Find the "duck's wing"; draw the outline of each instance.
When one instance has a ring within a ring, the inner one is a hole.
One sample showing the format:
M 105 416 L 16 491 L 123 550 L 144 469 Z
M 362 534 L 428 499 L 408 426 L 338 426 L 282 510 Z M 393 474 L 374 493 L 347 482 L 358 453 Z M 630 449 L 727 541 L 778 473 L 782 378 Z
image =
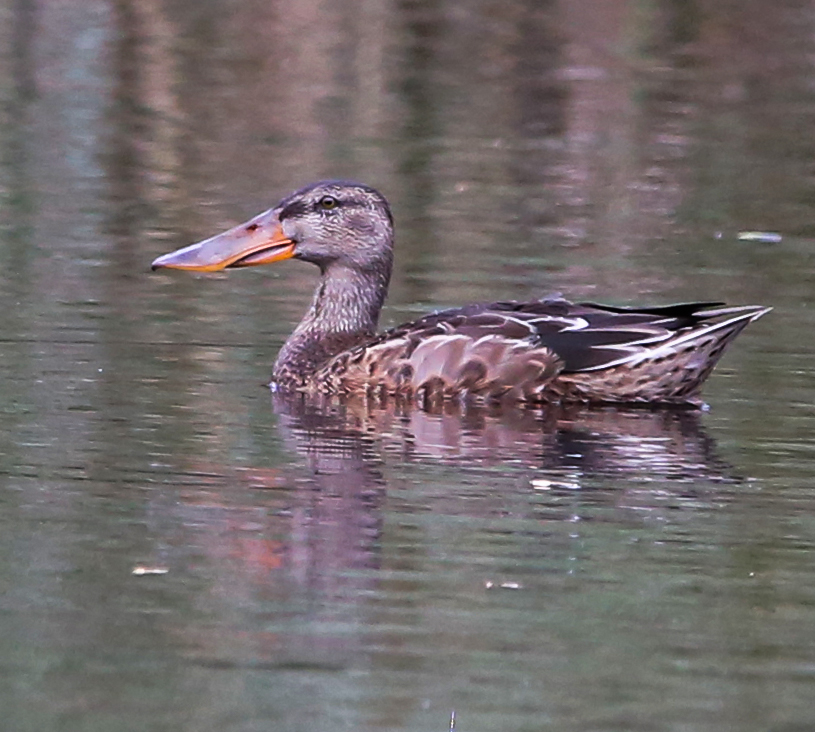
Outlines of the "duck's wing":
M 466 392 L 493 398 L 503 396 L 534 401 L 551 397 L 595 401 L 643 401 L 642 397 L 630 398 L 630 389 L 617 398 L 614 394 L 584 396 L 575 386 L 599 371 L 636 368 L 639 363 L 669 361 L 669 356 L 713 342 L 720 349 L 708 348 L 707 357 L 716 360 L 727 343 L 749 322 L 767 311 L 762 308 L 722 308 L 720 303 L 694 303 L 648 308 L 627 308 L 584 303 L 575 304 L 556 296 L 533 302 L 501 301 L 436 312 L 393 329 L 362 346 L 334 358 L 319 376 L 343 392 L 377 386 L 388 392 L 437 393 L 447 395 Z M 557 386 L 565 378 L 568 390 Z
M 373 388 L 396 394 L 409 393 L 427 396 L 451 396 L 465 392 L 489 398 L 505 397 L 533 401 L 562 369 L 562 359 L 536 336 L 535 315 L 517 317 L 513 309 L 521 303 L 500 302 L 469 305 L 462 308 L 440 311 L 389 330 L 368 343 L 335 357 L 317 376 L 317 381 L 328 385 L 329 390 L 350 392 Z M 561 327 L 568 327 L 571 321 L 561 319 Z
M 562 332 L 544 340 L 564 361 L 564 368 L 556 386 L 560 399 L 597 402 L 681 403 L 699 404 L 698 391 L 730 343 L 748 325 L 772 309 L 760 306 L 723 307 L 723 303 L 692 303 L 650 308 L 626 308 L 584 303 L 569 309 L 574 317 L 583 317 L 586 326 L 570 333 Z
M 535 335 L 540 342 L 555 351 L 564 362 L 563 373 L 601 370 L 628 363 L 665 356 L 670 351 L 701 346 L 701 342 L 712 338 L 725 345 L 749 323 L 766 313 L 770 309 L 758 306 L 725 307 L 722 302 L 699 302 L 640 308 L 611 306 L 594 303 L 572 303 L 560 298 L 550 298 L 545 300 L 521 303 L 495 303 L 490 305 L 537 330 Z

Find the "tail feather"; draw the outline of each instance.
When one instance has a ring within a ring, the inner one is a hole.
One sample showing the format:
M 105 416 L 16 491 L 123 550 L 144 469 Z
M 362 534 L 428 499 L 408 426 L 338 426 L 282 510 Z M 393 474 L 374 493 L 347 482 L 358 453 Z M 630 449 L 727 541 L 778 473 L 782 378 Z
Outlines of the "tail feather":
M 722 309 L 720 315 L 729 316 L 725 320 L 695 327 L 651 348 L 644 348 L 612 363 L 603 369 L 561 375 L 564 398 L 587 401 L 636 403 L 640 402 L 693 403 L 701 386 L 710 374 L 728 346 L 747 325 L 768 312 L 772 308 L 754 307 Z
M 628 365 L 633 367 L 643 362 L 660 361 L 685 348 L 705 342 L 712 336 L 726 346 L 749 324 L 769 312 L 772 308 L 757 306 L 744 306 L 742 307 L 723 308 L 716 311 L 708 311 L 704 313 L 705 320 L 726 316 L 733 316 L 726 319 L 711 323 L 705 323 L 683 331 L 679 331 L 673 336 L 653 345 L 644 344 L 622 357 L 584 370 L 589 371 L 607 370 L 619 366 Z

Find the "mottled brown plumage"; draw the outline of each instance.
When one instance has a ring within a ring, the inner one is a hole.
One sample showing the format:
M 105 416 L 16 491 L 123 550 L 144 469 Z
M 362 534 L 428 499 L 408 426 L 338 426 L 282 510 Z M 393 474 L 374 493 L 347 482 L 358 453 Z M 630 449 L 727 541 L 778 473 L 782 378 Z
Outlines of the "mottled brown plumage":
M 370 393 L 436 400 L 462 396 L 535 402 L 696 403 L 699 389 L 728 345 L 746 325 L 770 310 L 761 306 L 721 307 L 722 303 L 696 303 L 646 308 L 624 308 L 586 303 L 573 304 L 556 295 L 533 302 L 493 302 L 434 313 L 376 336 L 378 317 L 386 295 L 392 267 L 393 223 L 388 203 L 375 189 L 355 183 L 324 181 L 300 189 L 263 214 L 223 234 L 156 259 L 152 266 L 211 271 L 297 258 L 318 265 L 322 275 L 309 310 L 280 351 L 272 378 L 277 387 L 315 393 Z

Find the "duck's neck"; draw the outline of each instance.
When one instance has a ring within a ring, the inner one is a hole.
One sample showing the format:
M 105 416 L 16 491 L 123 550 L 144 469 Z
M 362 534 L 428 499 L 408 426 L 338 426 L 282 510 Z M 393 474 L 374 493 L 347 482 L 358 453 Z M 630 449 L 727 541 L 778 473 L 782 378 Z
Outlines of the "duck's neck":
M 323 271 L 311 305 L 303 319 L 282 347 L 275 364 L 273 377 L 276 382 L 302 385 L 321 367 L 337 354 L 354 347 L 375 335 L 380 311 L 387 293 L 391 267 L 388 261 L 385 266 L 366 270 L 352 269 L 335 263 Z

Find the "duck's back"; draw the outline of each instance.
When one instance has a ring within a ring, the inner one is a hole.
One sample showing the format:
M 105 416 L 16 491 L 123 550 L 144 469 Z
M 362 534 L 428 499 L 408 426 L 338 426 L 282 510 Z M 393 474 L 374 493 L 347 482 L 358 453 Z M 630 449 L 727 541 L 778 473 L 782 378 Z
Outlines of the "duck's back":
M 335 356 L 310 379 L 309 388 L 314 391 L 355 392 L 370 390 L 390 394 L 417 394 L 435 399 L 465 394 L 488 399 L 505 398 L 535 402 L 561 401 L 693 403 L 699 388 L 731 340 L 750 322 L 767 312 L 766 308 L 752 306 L 725 308 L 719 303 L 694 303 L 648 308 L 624 308 L 587 303 L 575 304 L 556 296 L 533 302 L 500 301 L 437 312 L 395 328 L 358 347 Z

